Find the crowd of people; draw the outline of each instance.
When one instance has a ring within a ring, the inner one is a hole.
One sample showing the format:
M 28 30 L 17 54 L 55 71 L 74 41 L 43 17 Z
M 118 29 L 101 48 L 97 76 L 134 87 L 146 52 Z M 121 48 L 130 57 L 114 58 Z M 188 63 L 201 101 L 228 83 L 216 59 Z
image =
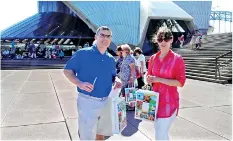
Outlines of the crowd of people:
M 60 45 L 56 44 L 52 43 L 54 44 L 48 46 L 44 44 L 40 43 L 36 44 L 32 41 L 33 42 L 26 42 L 24 47 L 16 47 L 16 44 L 14 40 L 11 43 L 11 47 L 7 47 L 1 48 L 1 59 L 17 59 L 15 60 L 24 59 L 34 59 L 39 58 L 50 59 L 54 59 L 58 58 L 62 59 L 66 56 L 72 56 L 78 49 L 89 47 L 89 43 L 87 42 L 82 46 L 75 47 L 71 47 L 67 48 L 68 47 L 62 48 Z
M 128 44 L 124 44 L 117 47 L 117 55 L 119 56 L 117 60 L 116 67 L 118 76 L 125 76 L 123 77 L 122 78 L 123 86 L 124 88 L 127 87 L 129 80 L 132 84 L 131 85 L 139 88 L 143 88 L 141 87 L 145 85 L 144 84 L 142 77 L 146 72 L 147 70 L 146 65 L 146 61 L 145 57 L 142 53 L 142 50 L 138 47 L 137 46 L 133 52 Z M 137 78 L 137 81 L 133 81 L 131 80 L 136 80 Z M 134 56 L 135 55 L 137 56 Z
M 52 47 L 46 47 L 46 45 L 42 44 L 38 44 L 37 46 L 33 43 L 26 43 L 25 48 L 12 46 L 11 48 L 7 48 L 1 49 L 1 59 L 17 59 L 15 60 L 24 59 L 34 59 L 39 58 L 50 59 L 54 59 L 58 58 L 63 59 L 65 55 L 70 56 L 75 52 L 76 52 L 76 49 L 72 48 L 68 48 L 64 49 L 59 47 L 61 46 L 57 45 L 52 45 Z
M 62 59 L 64 58 L 64 54 L 63 49 L 56 50 L 56 49 L 47 48 L 41 49 L 39 48 L 28 51 L 27 50 L 23 50 L 20 48 L 16 48 L 14 49 L 10 48 L 9 50 L 7 49 L 2 50 L 2 51 L 1 55 L 2 59 L 17 59 L 15 60 L 24 59 L 34 59 L 38 58 L 51 59 L 56 59 L 58 56 L 61 60 Z

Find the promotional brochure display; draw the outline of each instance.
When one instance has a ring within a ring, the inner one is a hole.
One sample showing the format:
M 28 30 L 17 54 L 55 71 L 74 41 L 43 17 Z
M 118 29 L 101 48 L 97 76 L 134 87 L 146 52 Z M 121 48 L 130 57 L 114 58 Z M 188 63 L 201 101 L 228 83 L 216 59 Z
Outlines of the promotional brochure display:
M 152 91 L 146 90 L 142 90 L 140 89 L 136 91 L 136 100 L 135 115 L 135 119 L 137 119 L 149 121 L 154 121 L 156 120 L 156 116 L 158 108 L 159 97 L 159 93 Z

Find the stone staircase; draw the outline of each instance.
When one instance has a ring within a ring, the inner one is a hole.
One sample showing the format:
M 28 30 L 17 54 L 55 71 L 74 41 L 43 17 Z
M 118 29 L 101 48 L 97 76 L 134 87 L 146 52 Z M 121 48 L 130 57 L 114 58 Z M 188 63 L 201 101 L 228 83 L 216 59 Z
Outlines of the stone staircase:
M 39 58 L 35 59 L 30 59 L 16 60 L 2 59 L 1 62 L 1 70 L 19 70 L 36 69 L 63 69 L 66 63 L 70 58 L 71 57 L 66 57 L 62 60 L 58 58 L 56 59 L 43 59 Z
M 202 47 L 198 50 L 191 50 L 191 45 L 187 45 L 182 49 L 174 49 L 175 52 L 179 54 L 184 58 L 186 67 L 186 74 L 187 78 L 205 81 L 211 82 L 224 83 L 222 84 L 228 83 L 232 83 L 232 33 L 225 33 L 223 34 L 219 34 L 207 35 L 203 37 L 202 42 Z M 215 76 L 216 72 L 216 57 L 217 57 L 224 54 L 227 54 L 222 57 L 218 57 L 217 61 L 219 68 L 220 76 L 217 72 L 217 77 Z

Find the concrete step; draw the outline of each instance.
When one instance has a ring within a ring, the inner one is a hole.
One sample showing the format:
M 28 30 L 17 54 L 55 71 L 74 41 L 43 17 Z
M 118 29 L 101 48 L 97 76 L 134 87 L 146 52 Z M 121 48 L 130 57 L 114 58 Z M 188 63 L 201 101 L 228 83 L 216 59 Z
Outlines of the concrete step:
M 196 67 L 198 65 L 211 66 L 215 66 L 215 63 L 209 62 L 185 62 L 185 65 L 188 66 L 195 66 Z M 231 66 L 229 63 L 230 62 L 221 62 L 217 64 L 222 67 L 229 65 L 228 66 L 230 65 Z
M 215 58 L 212 57 L 214 56 L 185 56 L 182 58 L 186 61 L 192 61 L 207 62 L 215 62 L 216 58 Z M 221 62 L 232 59 L 232 57 L 226 57 L 224 58 L 218 58 L 217 61 L 220 62 Z M 214 59 L 209 59 L 210 57 L 211 58 L 212 58 Z
M 212 41 L 213 43 L 220 42 L 231 42 L 232 41 L 232 37 L 228 36 L 230 37 L 215 38 L 204 38 L 202 39 L 202 43 L 209 42 L 211 43 Z
M 218 36 L 222 35 L 220 36 L 227 35 L 232 35 L 232 32 L 227 32 L 223 33 L 217 33 L 205 35 L 203 35 L 208 37 L 211 36 Z
M 227 45 L 231 43 L 232 43 L 232 39 L 231 38 L 229 39 L 223 39 L 225 40 L 219 39 L 205 40 L 204 40 L 200 43 L 204 44 L 207 44 L 212 45 L 210 44 L 215 45 Z
M 215 69 L 207 69 L 209 70 L 205 69 L 206 70 L 194 69 L 186 68 L 186 72 L 199 73 L 207 74 L 211 74 L 215 75 Z M 232 76 L 232 71 L 230 70 L 231 71 L 226 70 L 222 70 L 221 73 L 222 74 L 226 76 Z
M 215 46 L 219 46 L 228 45 L 232 43 L 232 40 L 230 39 L 226 40 L 222 40 L 220 39 L 222 41 L 204 41 L 200 42 L 203 44 L 201 45 Z M 219 40 L 219 39 L 215 39 L 218 40 Z
M 216 51 L 220 51 L 225 52 L 230 51 L 233 49 L 231 48 L 216 48 L 206 47 L 202 47 L 199 49 L 197 50 L 204 51 L 214 51 L 212 50 Z
M 187 62 L 198 62 L 203 63 L 201 62 L 205 63 L 206 62 L 211 63 L 215 63 L 216 61 L 216 59 L 215 58 L 211 60 L 206 59 L 199 56 L 200 57 L 195 57 L 198 59 L 193 59 L 193 57 L 191 58 L 192 57 L 188 58 L 185 58 L 184 61 Z M 217 59 L 218 64 L 219 62 L 223 63 L 221 62 L 227 62 L 225 61 L 230 62 L 232 62 L 232 58 L 229 57 L 225 58 L 221 58 Z
M 224 33 L 218 33 L 206 35 L 203 35 L 203 37 L 213 37 L 224 36 L 228 36 L 226 35 L 231 36 L 232 36 L 232 32 L 228 32 Z
M 214 58 L 212 57 L 214 56 L 185 56 L 182 58 L 186 61 L 193 61 L 208 62 L 215 62 L 216 58 Z M 217 61 L 220 62 L 221 62 L 232 59 L 232 57 L 227 57 L 225 58 L 218 58 Z M 211 60 L 208 58 L 213 58 Z
M 5 66 L 1 66 L 1 70 L 21 70 L 36 69 L 62 69 L 65 67 L 63 66 L 64 67 L 60 66 L 25 66 L 19 65 L 21 66 L 17 65 L 19 66 L 14 65 L 16 66 L 8 65 L 3 65 Z
M 202 41 L 202 42 L 201 46 L 204 47 L 208 47 L 223 48 L 231 48 L 232 44 L 232 39 L 224 40 L 219 39 L 215 39 L 212 41 Z M 191 48 L 191 43 L 187 43 L 189 44 L 184 45 L 184 48 Z
M 211 54 L 217 55 L 221 55 L 229 52 L 232 50 L 228 51 L 220 50 L 222 51 L 218 50 L 207 50 L 203 48 L 198 50 L 184 51 L 177 51 L 175 52 L 181 55 L 197 54 L 202 55 L 208 54 L 213 55 Z M 230 54 L 232 53 L 228 54 L 229 56 L 233 54 Z
M 211 62 L 185 62 L 186 67 L 187 66 L 189 66 L 194 65 L 192 66 L 200 65 L 213 66 L 215 66 L 215 63 Z M 222 63 L 221 66 L 227 65 L 226 64 L 226 63 Z
M 186 70 L 196 70 L 200 72 L 204 71 L 208 71 L 215 72 L 215 68 L 207 68 L 209 69 L 205 68 L 198 68 L 194 66 L 186 66 Z M 228 73 L 229 71 L 230 70 L 224 69 L 219 70 L 224 73 Z M 231 72 L 232 71 L 230 71 L 230 72 Z
M 198 50 L 194 50 L 195 46 L 196 45 L 193 45 L 193 49 L 191 45 L 185 45 L 187 46 L 183 46 L 185 47 L 181 49 L 185 49 L 193 51 L 225 51 L 232 50 L 232 45 L 222 45 L 224 46 L 220 45 L 222 46 L 207 45 L 201 45 L 201 48 Z M 178 49 L 180 49 L 179 47 Z M 204 49 L 206 50 L 203 50 Z
M 46 60 L 40 59 L 32 60 L 28 59 L 25 59 L 21 60 L 1 60 L 1 64 L 19 64 L 24 65 L 22 64 L 33 65 L 47 65 L 62 64 L 67 64 L 65 63 L 69 60 L 67 59 L 61 60 L 55 59 L 57 60 Z
M 200 64 L 196 63 L 198 64 L 190 63 L 185 63 L 185 66 L 188 67 L 192 66 L 195 67 L 199 67 L 197 69 L 201 67 L 202 68 L 207 68 L 205 69 L 210 68 L 215 68 L 216 67 L 215 64 L 210 65 L 212 64 L 208 65 L 210 64 L 206 64 L 198 63 Z M 219 65 L 222 66 L 220 67 L 225 66 L 230 63 L 223 63 Z
M 211 78 L 215 78 L 215 73 L 213 74 L 209 73 L 197 72 L 187 72 L 186 70 L 186 74 L 194 76 L 206 77 Z M 221 73 L 221 77 L 223 80 L 227 80 L 232 78 L 232 75 L 229 73 Z
M 184 56 L 183 58 L 185 62 L 215 62 L 215 57 L 207 57 L 209 58 L 205 57 L 194 57 Z M 231 58 L 220 58 L 219 57 L 218 62 L 223 62 Z M 150 60 L 149 59 L 148 55 L 147 57 L 146 55 L 146 61 Z
M 185 49 L 181 49 L 173 51 L 179 54 L 223 54 L 228 52 L 230 51 L 224 51 L 220 50 L 222 51 L 218 50 L 201 50 L 203 49 L 198 50 Z
M 215 57 L 207 57 L 209 58 L 205 57 L 204 58 L 194 57 L 188 57 L 184 56 L 183 59 L 186 60 L 199 60 L 210 61 L 212 61 L 210 60 L 215 61 Z
M 228 38 L 224 39 L 211 39 L 207 40 L 207 38 L 205 41 L 205 39 L 201 41 L 203 45 L 204 44 L 227 44 L 232 42 L 232 38 Z
M 48 65 L 61 64 L 66 64 L 66 62 L 42 62 L 44 61 L 40 62 L 7 62 L 3 61 L 5 62 L 1 62 L 1 64 L 18 64 L 25 65 L 23 64 L 28 65 Z
M 186 54 L 223 54 L 228 52 L 229 51 L 224 51 L 212 50 L 214 51 L 206 50 L 192 50 L 188 51 L 177 51 L 175 52 L 181 55 Z
M 202 38 L 202 42 L 210 42 L 214 43 L 219 42 L 226 42 L 230 41 L 228 42 L 232 41 L 232 37 L 228 36 L 227 37 L 217 38 Z
M 231 39 L 233 37 L 230 35 L 231 36 L 227 35 L 226 36 L 222 36 L 208 37 L 203 37 L 202 40 L 207 40 L 220 39 L 224 40 L 229 39 Z
M 193 70 L 191 71 L 186 70 L 186 74 L 194 76 L 207 77 L 211 78 L 215 78 L 215 71 L 199 71 L 198 73 L 198 70 L 194 71 Z M 225 80 L 228 80 L 232 78 L 232 73 L 230 72 L 221 72 L 220 75 L 221 73 L 221 78 Z
M 194 51 L 192 52 L 210 52 L 210 51 L 222 53 L 227 52 L 232 50 L 232 49 L 231 45 L 230 47 L 212 47 L 208 46 L 204 47 L 206 46 L 203 47 L 203 46 L 196 50 L 194 46 L 193 49 L 190 47 L 192 46 L 186 48 L 185 46 L 185 50 L 186 49 L 191 51 L 174 51 L 179 54 L 181 53 L 179 52 L 183 53 L 184 52 L 188 52 L 186 53 Z
M 197 80 L 211 82 L 219 83 L 223 84 L 227 84 L 229 82 L 226 80 L 217 80 L 219 79 L 216 80 L 212 78 L 201 77 L 189 75 L 186 75 L 187 78 Z
M 186 69 L 190 69 L 203 71 L 207 70 L 211 71 L 215 71 L 215 68 L 212 67 L 207 69 L 208 68 L 204 67 L 199 68 L 195 66 L 191 65 L 186 65 Z
M 214 67 L 216 62 L 214 61 L 202 61 L 190 60 L 186 61 L 188 60 L 185 60 L 185 64 L 193 64 L 193 65 L 197 64 L 210 65 L 214 65 Z M 218 61 L 217 63 L 221 65 L 225 65 L 231 63 L 233 63 L 225 60 L 223 61 Z
M 15 62 L 26 63 L 37 62 L 41 62 L 39 63 L 44 62 L 48 63 L 46 62 L 51 63 L 65 63 L 72 57 L 70 56 L 65 56 L 65 58 L 61 59 L 60 58 L 52 59 L 37 58 L 35 59 L 24 59 L 20 60 L 12 59 L 1 59 L 1 63 L 6 62 Z
M 205 57 L 210 58 L 208 56 L 212 57 L 216 57 L 221 55 L 223 54 L 183 54 L 180 56 L 185 57 L 189 57 L 196 56 L 201 57 Z M 232 58 L 232 54 L 230 54 L 223 57 L 229 58 Z
M 204 45 L 206 44 L 202 45 L 201 46 L 200 48 L 208 49 L 217 50 L 218 49 L 222 49 L 223 52 L 225 50 L 228 49 L 232 50 L 232 45 L 227 44 L 229 45 Z
M 197 52 L 195 53 L 207 52 L 220 53 L 229 52 L 224 50 L 232 50 L 232 45 L 228 45 L 230 46 L 225 47 L 227 46 L 223 47 L 216 47 L 204 46 L 203 48 L 203 46 L 198 50 L 194 50 L 190 48 L 192 47 L 185 48 L 187 47 L 181 48 L 173 48 L 172 50 L 177 53 L 179 54 L 180 53 L 190 53 Z M 220 50 L 221 48 L 223 50 Z M 209 50 L 212 49 L 214 50 Z M 218 48 L 219 50 L 217 50 Z
M 196 59 L 191 59 L 185 58 L 184 61 L 187 62 L 206 62 L 215 63 L 215 59 L 209 60 L 208 60 L 201 58 L 198 60 L 198 58 Z M 222 62 L 227 60 L 228 59 L 223 59 L 225 60 L 221 59 L 222 60 L 218 59 L 218 62 Z M 192 56 L 192 58 L 193 58 L 193 57 Z
M 186 51 L 182 51 L 184 52 L 180 51 L 178 52 L 177 50 L 176 53 L 182 56 L 191 55 L 193 54 L 198 55 L 207 55 L 205 54 L 210 55 L 212 55 L 213 54 L 217 56 L 227 53 L 229 51 L 220 51 L 212 50 L 214 51 L 206 50 L 197 50 L 193 51 L 188 51 L 190 52 Z M 227 56 L 232 56 L 232 54 L 228 54 Z
M 63 67 L 66 65 L 64 64 L 54 64 L 56 63 L 52 64 L 44 64 L 40 63 L 42 64 L 36 63 L 38 64 L 33 64 L 19 63 L 2 63 L 1 65 L 2 67 L 9 66 L 13 66 L 11 67 L 16 66 L 56 66 Z
M 223 39 L 232 37 L 232 35 L 228 34 L 229 35 L 216 36 L 203 36 L 202 39 L 219 39 L 217 38 Z
M 182 58 L 186 61 L 187 60 L 194 60 L 207 61 L 215 61 L 215 57 L 207 57 L 209 58 L 205 57 L 203 58 L 201 57 L 184 57 Z M 228 60 L 228 58 L 219 58 L 218 61 L 224 61 Z
M 196 67 L 198 69 L 199 68 L 203 68 L 207 69 L 211 68 L 215 68 L 215 65 L 211 65 L 197 64 L 185 64 L 186 67 L 193 66 L 191 67 Z
M 201 46 L 202 47 L 217 48 L 228 48 L 232 47 L 232 42 L 227 42 L 229 43 L 202 43 Z
M 222 36 L 203 36 L 202 38 L 203 40 L 208 39 L 220 39 L 231 38 L 233 36 L 231 35 L 224 35 Z

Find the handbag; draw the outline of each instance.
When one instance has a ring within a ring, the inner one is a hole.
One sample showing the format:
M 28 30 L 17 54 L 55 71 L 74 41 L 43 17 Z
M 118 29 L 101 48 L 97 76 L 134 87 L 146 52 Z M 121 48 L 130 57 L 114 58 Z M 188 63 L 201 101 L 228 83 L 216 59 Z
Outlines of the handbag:
M 142 89 L 145 90 L 153 91 L 152 84 L 147 84 L 143 86 Z

